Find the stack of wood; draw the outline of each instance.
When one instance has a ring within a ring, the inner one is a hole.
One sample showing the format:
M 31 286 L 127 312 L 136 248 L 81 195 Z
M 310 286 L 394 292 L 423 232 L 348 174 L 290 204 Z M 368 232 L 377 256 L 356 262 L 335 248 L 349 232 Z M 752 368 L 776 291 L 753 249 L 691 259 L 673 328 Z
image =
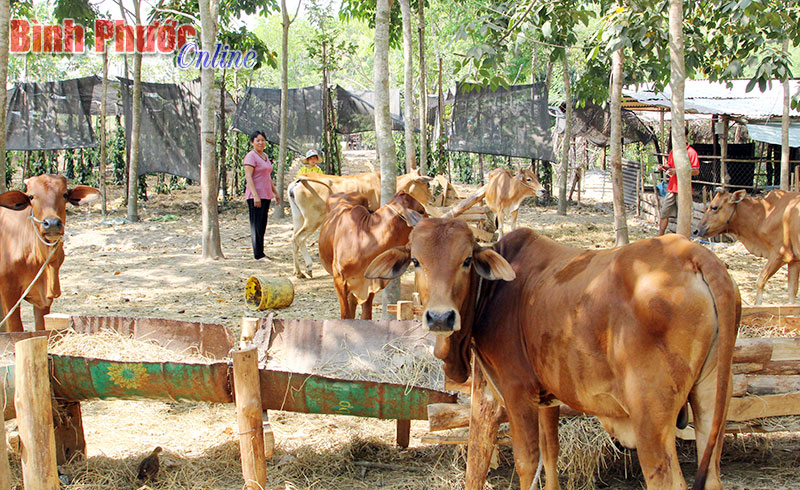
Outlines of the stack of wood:
M 493 242 L 496 229 L 494 214 L 486 206 L 478 205 L 484 198 L 487 186 L 483 186 L 471 195 L 462 199 L 449 181 L 443 175 L 439 175 L 434 179 L 434 189 L 443 189 L 436 197 L 431 205 L 425 206 L 432 217 L 460 218 L 466 220 L 477 240 L 486 243 Z

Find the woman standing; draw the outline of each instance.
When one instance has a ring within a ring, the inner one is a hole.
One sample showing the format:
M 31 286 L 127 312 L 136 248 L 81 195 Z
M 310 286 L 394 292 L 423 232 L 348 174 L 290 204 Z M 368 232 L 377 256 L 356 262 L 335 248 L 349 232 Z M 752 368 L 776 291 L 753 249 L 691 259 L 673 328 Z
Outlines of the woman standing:
M 250 143 L 254 149 L 245 156 L 243 163 L 245 171 L 246 185 L 245 195 L 248 205 L 252 245 L 254 257 L 257 260 L 266 257 L 263 251 L 264 239 L 268 216 L 268 212 L 271 200 L 275 199 L 276 203 L 280 205 L 280 197 L 271 178 L 273 167 L 264 150 L 266 146 L 266 137 L 262 131 L 256 131 L 250 135 Z

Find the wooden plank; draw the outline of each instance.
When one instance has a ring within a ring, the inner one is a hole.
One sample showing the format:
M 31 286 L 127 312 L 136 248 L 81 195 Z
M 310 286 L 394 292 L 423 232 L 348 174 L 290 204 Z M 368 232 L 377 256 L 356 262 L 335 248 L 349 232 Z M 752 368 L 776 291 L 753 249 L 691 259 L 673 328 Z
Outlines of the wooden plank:
M 796 360 L 790 360 L 788 361 L 770 361 L 764 364 L 764 367 L 760 370 L 752 374 L 773 375 L 796 375 L 800 374 L 800 361 Z
M 745 396 L 747 393 L 747 374 L 738 374 L 733 376 L 733 381 L 732 396 Z
M 469 225 L 469 226 L 473 233 L 477 241 L 482 242 L 488 243 L 493 241 L 494 235 L 493 233 L 490 233 L 482 229 L 478 228 L 473 225 Z
M 800 360 L 800 337 L 788 338 L 779 338 L 771 338 L 772 346 L 772 354 L 771 361 L 777 361 Z
M 739 374 L 750 374 L 762 371 L 766 363 L 734 363 L 732 366 L 732 372 L 734 375 Z
M 468 430 L 457 434 L 426 434 L 421 437 L 421 442 L 428 444 L 439 444 L 462 445 L 468 444 L 468 436 L 469 438 Z M 495 444 L 500 445 L 511 445 L 511 437 L 507 434 L 500 433 L 495 441 Z
M 764 363 L 770 360 L 773 354 L 773 343 L 768 338 L 741 338 L 736 341 L 733 358 L 733 363 Z
M 750 395 L 765 395 L 782 394 L 796 392 L 800 392 L 800 375 L 747 375 L 747 393 Z
M 744 317 L 752 315 L 765 313 L 780 316 L 800 316 L 800 305 L 759 305 L 757 306 L 742 306 L 742 316 Z
M 46 314 L 44 318 L 45 324 L 45 330 L 57 330 L 66 329 L 70 328 L 71 316 L 66 314 L 54 313 Z
M 738 398 L 732 398 L 730 404 L 728 412 L 728 421 L 740 422 L 758 418 L 778 416 L 796 415 L 800 415 L 800 393 L 792 393 L 788 394 L 760 396 L 750 396 Z

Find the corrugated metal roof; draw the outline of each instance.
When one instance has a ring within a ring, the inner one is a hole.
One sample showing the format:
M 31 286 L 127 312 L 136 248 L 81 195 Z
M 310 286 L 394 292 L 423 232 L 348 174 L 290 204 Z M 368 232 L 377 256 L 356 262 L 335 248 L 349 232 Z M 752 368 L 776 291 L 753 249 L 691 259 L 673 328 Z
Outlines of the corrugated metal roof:
M 775 145 L 782 145 L 782 125 L 778 121 L 777 123 L 747 124 L 748 133 L 751 139 Z M 795 122 L 789 126 L 789 147 L 800 147 L 800 123 Z
M 705 80 L 687 80 L 685 88 L 685 111 L 690 113 L 711 114 L 720 114 L 744 117 L 750 119 L 765 119 L 782 116 L 783 98 L 783 87 L 779 81 L 775 81 L 762 93 L 757 86 L 751 92 L 746 92 L 747 80 L 734 80 L 730 89 L 723 82 L 712 82 Z M 622 106 L 634 110 L 656 110 L 662 107 L 671 109 L 671 91 L 669 85 L 661 92 L 654 92 L 650 83 L 649 86 L 623 88 L 623 96 L 629 100 Z M 800 86 L 800 80 L 790 80 L 790 91 L 793 96 Z M 789 113 L 793 117 L 800 117 L 800 111 L 793 110 Z

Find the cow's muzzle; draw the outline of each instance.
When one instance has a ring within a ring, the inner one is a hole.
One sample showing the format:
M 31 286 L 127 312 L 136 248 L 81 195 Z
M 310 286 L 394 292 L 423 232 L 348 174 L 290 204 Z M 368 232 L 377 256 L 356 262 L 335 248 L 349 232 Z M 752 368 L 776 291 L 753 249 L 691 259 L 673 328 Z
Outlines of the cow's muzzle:
M 706 226 L 702 224 L 698 224 L 698 227 L 693 230 L 692 235 L 696 237 L 705 237 L 707 232 Z
M 426 328 L 430 331 L 436 334 L 449 334 L 457 330 L 460 326 L 457 312 L 453 310 L 449 310 L 444 312 L 439 312 L 427 310 L 424 315 L 424 320 Z
M 54 217 L 56 218 L 45 218 L 41 224 L 44 234 L 49 235 L 59 235 L 63 233 L 63 223 L 60 218 Z

